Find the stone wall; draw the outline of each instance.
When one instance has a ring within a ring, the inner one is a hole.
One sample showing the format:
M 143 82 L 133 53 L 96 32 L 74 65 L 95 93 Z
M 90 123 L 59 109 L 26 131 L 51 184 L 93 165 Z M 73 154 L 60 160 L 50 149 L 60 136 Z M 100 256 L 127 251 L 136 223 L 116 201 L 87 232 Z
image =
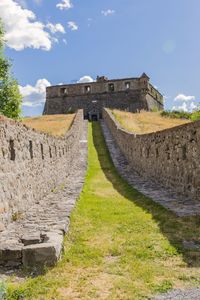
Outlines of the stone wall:
M 102 107 L 106 107 L 122 109 L 130 109 L 131 111 L 135 111 L 138 109 L 142 109 L 146 108 L 146 100 L 142 101 L 140 91 L 130 91 L 128 92 L 116 92 L 111 94 L 107 93 L 98 95 L 99 94 L 93 94 L 78 96 L 66 96 L 48 99 L 45 105 L 45 114 L 56 114 L 59 110 L 59 113 L 65 113 L 71 108 L 74 112 L 74 110 L 82 108 L 85 112 L 90 111 L 92 107 L 97 104 L 100 112 L 102 111 Z M 95 100 L 95 104 L 94 103 Z
M 91 82 L 82 83 L 68 84 L 53 86 L 47 87 L 47 98 L 59 97 L 64 95 L 69 96 L 82 96 L 88 94 L 100 94 L 117 92 L 121 92 L 129 90 L 133 90 L 148 89 L 149 85 L 149 78 L 147 78 L 142 76 L 137 78 L 132 78 L 116 79 L 100 81 L 97 78 L 97 81 Z M 111 92 L 109 88 L 110 84 L 114 85 L 113 86 L 113 92 L 112 90 Z M 162 101 L 162 94 L 161 96 L 159 92 L 157 92 L 158 96 L 160 95 Z M 129 87 L 127 90 L 126 84 L 129 83 Z M 90 89 L 89 91 L 85 88 L 89 87 Z
M 73 123 L 70 129 L 65 136 L 60 138 L 36 131 L 27 127 L 21 123 L 0 116 L 0 226 L 7 226 L 13 218 L 17 218 L 18 215 L 29 207 L 38 202 L 47 194 L 51 192 L 54 188 L 63 183 L 69 173 L 72 160 L 76 157 L 76 153 L 79 146 L 79 140 L 82 133 L 83 123 L 83 112 L 81 109 L 76 115 Z
M 110 130 L 115 140 L 133 169 L 137 171 L 140 175 L 150 179 L 160 184 L 165 187 L 169 188 L 181 195 L 188 197 L 192 200 L 199 200 L 200 196 L 200 121 L 195 122 L 179 126 L 154 133 L 139 135 L 128 132 L 122 128 L 108 109 L 103 109 L 103 118 Z
M 142 74 L 142 76 L 137 78 L 132 78 L 116 79 L 112 80 L 104 79 L 98 77 L 97 81 L 88 83 L 79 83 L 47 87 L 46 96 L 46 101 L 43 114 L 58 114 L 67 113 L 69 110 L 84 109 L 84 115 L 87 119 L 89 114 L 92 112 L 96 112 L 101 116 L 103 107 L 120 109 L 135 112 L 138 110 L 150 110 L 154 108 L 161 110 L 163 109 L 163 96 L 153 87 L 149 81 L 149 77 L 145 74 Z
M 85 116 L 93 109 L 96 105 L 100 114 L 102 113 L 102 108 L 105 107 L 113 108 L 135 112 L 139 110 L 150 110 L 154 108 L 158 108 L 159 110 L 163 110 L 163 105 L 149 94 L 148 93 L 144 93 L 139 90 L 135 91 L 131 90 L 129 91 L 119 92 L 100 94 L 93 94 L 78 96 L 66 96 L 51 98 L 47 99 L 45 105 L 44 114 L 63 114 L 67 113 L 70 109 L 74 111 L 78 109 L 84 109 Z

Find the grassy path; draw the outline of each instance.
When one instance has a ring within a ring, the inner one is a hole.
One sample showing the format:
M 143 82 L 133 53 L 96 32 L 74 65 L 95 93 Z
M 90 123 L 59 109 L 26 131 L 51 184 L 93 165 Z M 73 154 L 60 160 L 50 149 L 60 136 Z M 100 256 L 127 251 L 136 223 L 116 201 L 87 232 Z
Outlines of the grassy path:
M 146 299 L 146 296 L 156 292 L 165 291 L 173 287 L 186 287 L 200 284 L 200 271 L 196 254 L 192 255 L 181 250 L 180 241 L 184 238 L 194 238 L 200 234 L 200 223 L 198 218 L 182 219 L 176 217 L 131 188 L 119 177 L 112 164 L 98 123 L 89 124 L 89 165 L 85 185 L 71 219 L 70 231 L 65 240 L 65 249 L 63 258 L 55 268 L 47 271 L 45 275 L 32 279 L 28 279 L 22 284 L 9 284 L 9 291 L 8 300 L 19 299 L 37 299 L 43 300 L 90 299 Z

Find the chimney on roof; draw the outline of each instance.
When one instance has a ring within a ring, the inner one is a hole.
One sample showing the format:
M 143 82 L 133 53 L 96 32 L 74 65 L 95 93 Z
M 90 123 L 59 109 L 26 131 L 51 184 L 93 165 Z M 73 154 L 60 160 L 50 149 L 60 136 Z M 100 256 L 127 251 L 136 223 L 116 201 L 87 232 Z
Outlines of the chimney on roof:
M 108 81 L 108 78 L 105 76 L 97 76 L 97 77 L 96 81 L 99 82 L 104 82 Z

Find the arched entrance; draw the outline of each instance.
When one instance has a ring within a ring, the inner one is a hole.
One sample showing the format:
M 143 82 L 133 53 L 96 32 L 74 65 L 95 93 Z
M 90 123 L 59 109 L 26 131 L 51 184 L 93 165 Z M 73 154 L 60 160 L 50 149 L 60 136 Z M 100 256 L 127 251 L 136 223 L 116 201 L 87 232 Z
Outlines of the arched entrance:
M 98 121 L 101 117 L 101 112 L 98 101 L 96 100 L 94 100 L 88 105 L 87 110 L 87 119 L 90 121 Z

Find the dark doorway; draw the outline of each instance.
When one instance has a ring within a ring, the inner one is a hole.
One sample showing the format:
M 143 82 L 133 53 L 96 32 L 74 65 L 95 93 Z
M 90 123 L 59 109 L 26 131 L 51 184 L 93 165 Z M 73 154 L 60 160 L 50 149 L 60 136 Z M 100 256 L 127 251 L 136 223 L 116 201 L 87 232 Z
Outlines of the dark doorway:
M 84 120 L 89 120 L 89 114 L 88 113 L 84 113 Z
M 98 121 L 98 117 L 97 114 L 92 114 L 91 119 L 91 121 Z

